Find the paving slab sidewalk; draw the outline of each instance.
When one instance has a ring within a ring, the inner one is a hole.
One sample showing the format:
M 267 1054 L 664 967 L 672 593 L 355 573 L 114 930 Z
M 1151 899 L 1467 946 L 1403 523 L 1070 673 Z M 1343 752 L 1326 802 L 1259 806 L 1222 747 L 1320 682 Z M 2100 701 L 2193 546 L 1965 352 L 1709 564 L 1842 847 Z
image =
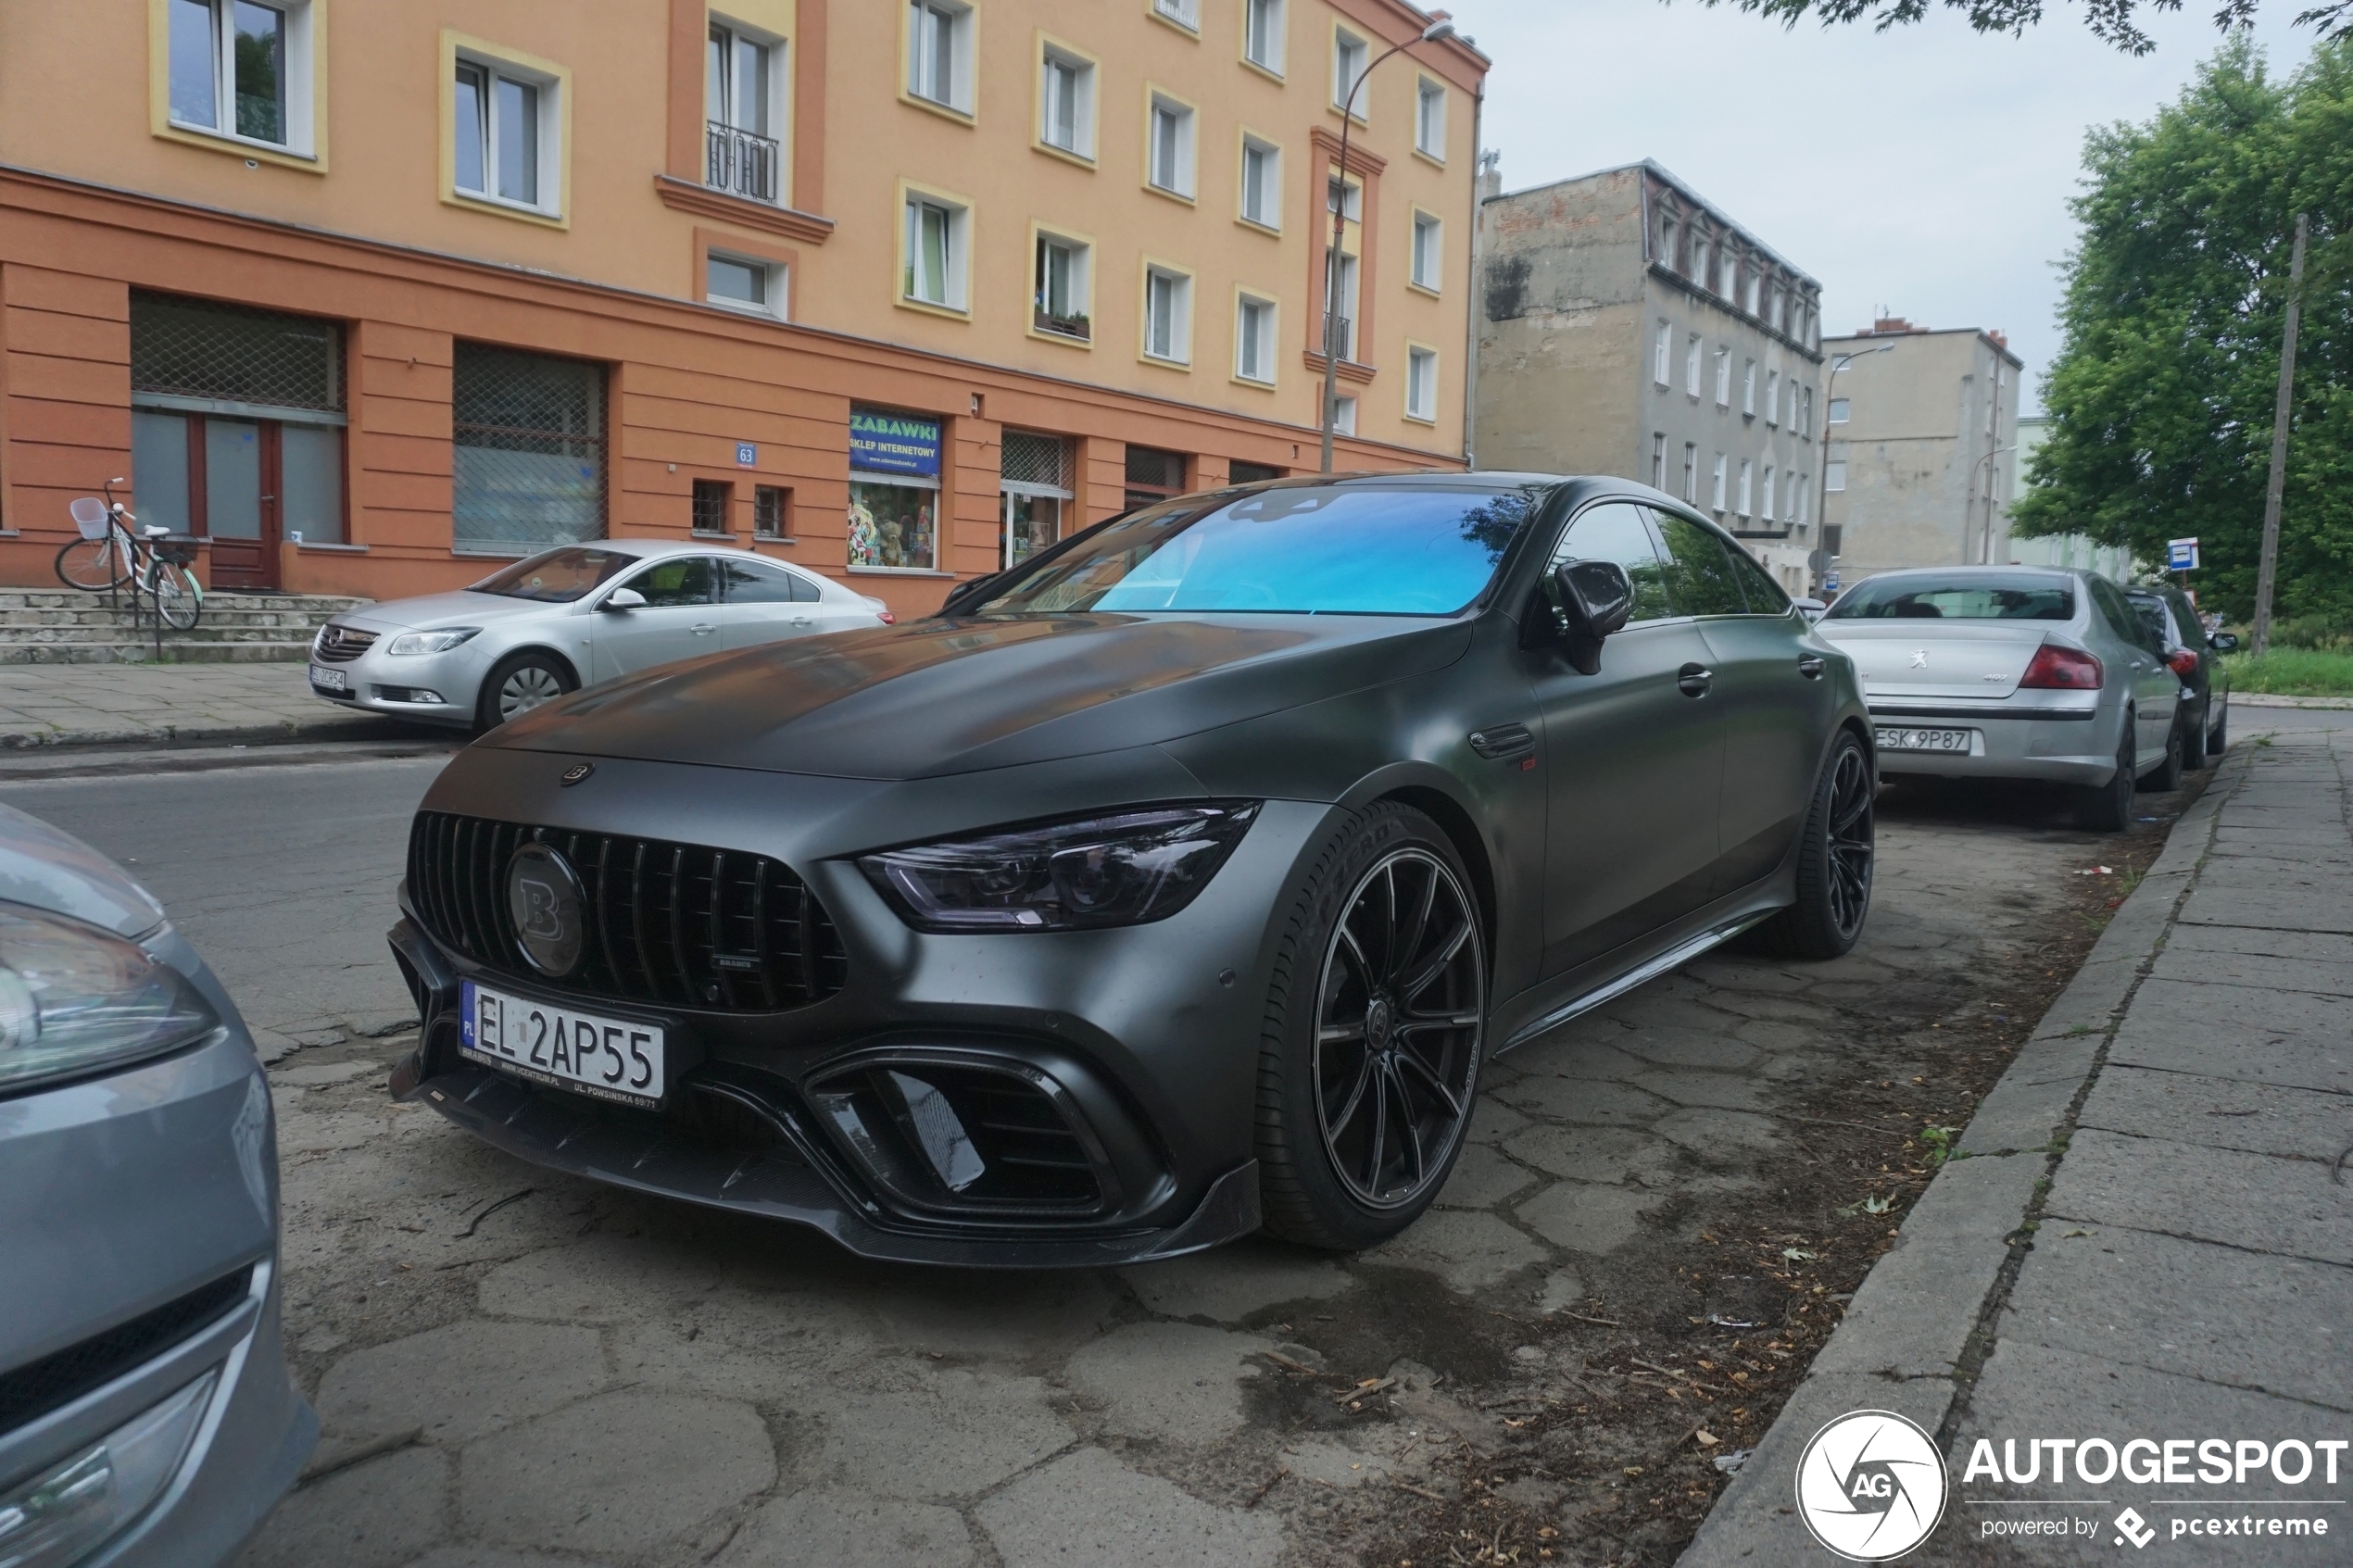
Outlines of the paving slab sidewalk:
M 59 746 L 191 746 L 337 739 L 364 740 L 417 734 L 414 728 L 378 716 L 344 709 L 311 695 L 304 664 L 257 663 L 177 665 L 75 664 L 0 666 L 0 751 Z
M 1793 1482 L 1802 1450 L 1824 1424 L 1857 1409 L 1896 1411 L 1933 1433 L 1946 1456 L 1952 1502 L 1912 1562 L 2110 1563 L 2138 1545 L 2184 1541 L 2208 1562 L 2339 1563 L 2352 1560 L 2353 1414 L 2353 733 L 2322 730 L 2238 745 L 1981 1109 L 1801 1386 L 1678 1562 L 1680 1568 L 1768 1568 L 1833 1562 L 1797 1516 Z M 2102 1479 L 2027 1465 L 2038 1439 L 2182 1442 L 2183 1462 L 2137 1483 L 2129 1461 Z M 2228 1483 L 2201 1478 L 2196 1441 L 2231 1442 Z M 1982 1440 L 2032 1481 L 1969 1468 Z M 2015 1535 L 2020 1520 L 2069 1520 L 2064 1536 Z

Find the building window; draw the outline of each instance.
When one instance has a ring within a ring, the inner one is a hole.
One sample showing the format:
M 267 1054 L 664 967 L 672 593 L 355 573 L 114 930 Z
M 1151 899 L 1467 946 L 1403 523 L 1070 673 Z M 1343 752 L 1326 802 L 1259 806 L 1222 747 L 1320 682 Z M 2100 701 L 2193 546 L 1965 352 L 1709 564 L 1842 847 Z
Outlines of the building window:
M 1358 398 L 1351 395 L 1339 395 L 1335 397 L 1333 424 L 1336 433 L 1353 436 L 1357 433 Z
M 1812 387 L 1808 385 L 1803 388 L 1797 399 L 1795 420 L 1797 433 L 1802 436 L 1810 437 L 1815 396 Z
M 1032 321 L 1036 331 L 1082 341 L 1090 340 L 1091 246 L 1081 241 L 1041 231 L 1037 237 Z
M 1184 493 L 1187 483 L 1187 457 L 1181 453 L 1131 445 L 1126 448 L 1124 463 L 1125 488 L 1123 505 L 1127 509 L 1152 505 Z
M 1332 106 L 1337 108 L 1347 107 L 1368 62 L 1368 45 L 1365 40 L 1343 28 L 1335 28 L 1333 36 Z M 1358 119 L 1365 117 L 1368 106 L 1358 106 L 1351 111 Z
M 1725 510 L 1727 498 L 1727 457 L 1718 452 L 1714 458 L 1712 472 L 1712 509 L 1719 515 Z
M 1711 263 L 1713 248 L 1711 240 L 1704 233 L 1695 233 L 1692 244 L 1692 277 L 1704 288 L 1711 287 L 1714 274 Z
M 935 571 L 940 499 L 941 423 L 931 418 L 853 405 L 850 411 L 847 564 L 854 570 Z
M 1353 323 L 1357 304 L 1360 270 L 1358 257 L 1342 251 L 1336 258 L 1336 290 L 1339 311 L 1327 315 L 1326 348 L 1343 361 L 1353 361 Z
M 1670 360 L 1673 329 L 1671 322 L 1660 320 L 1657 324 L 1655 341 L 1654 360 L 1654 380 L 1660 388 L 1671 385 Z
M 1739 465 L 1737 491 L 1734 508 L 1738 516 L 1745 519 L 1752 513 L 1753 460 L 1743 458 Z
M 1760 519 L 1764 522 L 1769 524 L 1775 521 L 1776 470 L 1774 465 L 1768 463 L 1764 466 L 1762 473 Z
M 713 250 L 706 254 L 706 299 L 711 303 L 783 318 L 786 313 L 786 269 L 776 263 L 738 257 Z
M 1851 406 L 1849 398 L 1834 397 L 1828 401 L 1828 423 L 1834 424 L 1849 422 Z
M 1285 0 L 1245 0 L 1242 52 L 1244 59 L 1279 77 L 1284 69 Z
M 1787 400 L 1786 421 L 1793 430 L 1797 425 L 1800 403 L 1798 384 L 1793 374 L 1787 384 Z
M 1698 460 L 1698 449 L 1695 444 L 1686 442 L 1683 450 L 1682 483 L 1680 496 L 1687 504 L 1695 501 L 1697 490 Z
M 602 365 L 460 342 L 455 346 L 453 374 L 453 537 L 457 549 L 518 555 L 606 535 L 606 386 Z
M 932 195 L 911 194 L 906 197 L 902 266 L 902 298 L 909 302 L 960 312 L 967 309 L 966 266 L 970 208 Z
M 1666 484 L 1665 466 L 1666 462 L 1667 437 L 1664 433 L 1655 433 L 1652 443 L 1650 467 L 1650 483 L 1655 489 L 1664 491 Z
M 1074 496 L 1070 444 L 1062 437 L 1009 430 L 1002 432 L 1000 450 L 1000 566 L 1008 568 L 1020 564 L 1031 555 L 1060 541 L 1065 531 L 1066 514 Z
M 1719 408 L 1729 408 L 1730 399 L 1730 350 L 1727 347 L 1719 347 L 1715 353 L 1715 400 Z
M 691 526 L 693 533 L 711 535 L 729 535 L 734 485 L 728 482 L 698 479 L 692 483 Z
M 1694 332 L 1688 339 L 1685 360 L 1685 381 L 1687 395 L 1695 399 L 1701 395 L 1701 373 L 1703 348 L 1703 338 Z
M 1092 160 L 1095 147 L 1095 67 L 1092 61 L 1050 44 L 1044 47 L 1039 76 L 1039 139 L 1045 145 L 1075 157 Z
M 1406 383 L 1406 417 L 1418 421 L 1435 421 L 1438 407 L 1438 353 L 1434 348 L 1409 345 Z
M 1826 462 L 1824 489 L 1826 493 L 1843 492 L 1847 486 L 1847 464 L 1843 459 Z
M 710 29 L 707 54 L 707 182 L 713 187 L 759 201 L 775 203 L 782 199 L 781 163 L 778 132 L 784 119 L 780 97 L 786 76 L 782 69 L 784 44 L 753 37 L 734 25 L 713 21 Z
M 1778 287 L 1772 291 L 1771 303 L 1770 326 L 1777 332 L 1784 329 L 1786 293 Z
M 1237 330 L 1235 375 L 1243 381 L 1270 385 L 1275 380 L 1276 303 L 1271 300 L 1245 295 L 1238 297 L 1236 322 Z
M 1662 212 L 1659 223 L 1659 245 L 1656 261 L 1670 271 L 1678 270 L 1680 226 L 1672 213 Z
M 1792 494 L 1791 517 L 1793 522 L 1801 532 L 1809 522 L 1810 484 L 1808 478 L 1803 475 L 1793 475 L 1791 482 Z
M 1147 264 L 1144 295 L 1144 357 L 1177 366 L 1189 364 L 1191 279 L 1178 270 Z
M 1742 390 L 1742 410 L 1744 416 L 1753 416 L 1755 412 L 1756 381 L 1756 367 L 1755 359 L 1747 359 L 1743 365 Z
M 1417 286 L 1435 292 L 1441 287 L 1441 242 L 1442 229 L 1441 218 L 1417 210 L 1414 213 L 1411 252 L 1411 282 Z
M 1747 314 L 1754 316 L 1758 314 L 1761 274 L 1753 267 L 1748 272 L 1745 281 L 1744 307 Z
M 1447 94 L 1443 84 L 1428 77 L 1417 78 L 1416 132 L 1416 150 L 1430 157 L 1442 161 L 1445 155 Z
M 179 127 L 307 155 L 312 142 L 310 14 L 308 0 L 265 6 L 247 0 L 170 0 L 168 19 L 168 97 L 170 123 Z
M 1270 230 L 1280 230 L 1281 154 L 1277 146 L 1245 133 L 1242 144 L 1240 178 L 1240 216 L 1244 220 Z
M 753 535 L 755 539 L 781 542 L 791 539 L 790 488 L 761 484 L 753 487 Z
M 1778 427 L 1780 420 L 1780 381 L 1779 370 L 1768 370 L 1767 377 L 1764 408 L 1766 421 L 1769 427 Z
M 966 115 L 972 114 L 973 9 L 951 0 L 911 0 L 908 11 L 907 91 L 912 96 Z
M 1196 117 L 1190 106 L 1154 92 L 1149 101 L 1149 143 L 1148 184 L 1163 193 L 1189 200 L 1194 194 L 1194 134 Z
M 1153 13 L 1189 31 L 1199 32 L 1199 0 L 1151 0 Z

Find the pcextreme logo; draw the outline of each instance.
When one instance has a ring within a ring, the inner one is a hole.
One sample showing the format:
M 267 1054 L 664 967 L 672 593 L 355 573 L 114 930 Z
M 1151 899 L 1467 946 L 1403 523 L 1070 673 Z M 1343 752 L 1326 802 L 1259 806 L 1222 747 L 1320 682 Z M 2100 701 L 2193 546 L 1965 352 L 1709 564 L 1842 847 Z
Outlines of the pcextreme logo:
M 1851 1562 L 1878 1562 L 1904 1556 L 1928 1537 L 1941 1519 L 1948 1493 L 1944 1461 L 1926 1430 L 1904 1416 L 1884 1411 L 1859 1411 L 1834 1419 L 1815 1434 L 1799 1460 L 1796 1486 L 1798 1512 L 1814 1537 L 1833 1554 Z

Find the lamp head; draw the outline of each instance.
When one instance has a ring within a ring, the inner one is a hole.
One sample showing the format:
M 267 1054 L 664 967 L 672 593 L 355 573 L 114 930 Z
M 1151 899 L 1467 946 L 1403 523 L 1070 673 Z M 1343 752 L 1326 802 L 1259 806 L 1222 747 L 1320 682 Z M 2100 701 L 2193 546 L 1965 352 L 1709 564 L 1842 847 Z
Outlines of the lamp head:
M 1457 31 L 1454 22 L 1441 18 L 1424 30 L 1420 35 L 1420 41 L 1426 43 L 1438 41 L 1454 36 Z

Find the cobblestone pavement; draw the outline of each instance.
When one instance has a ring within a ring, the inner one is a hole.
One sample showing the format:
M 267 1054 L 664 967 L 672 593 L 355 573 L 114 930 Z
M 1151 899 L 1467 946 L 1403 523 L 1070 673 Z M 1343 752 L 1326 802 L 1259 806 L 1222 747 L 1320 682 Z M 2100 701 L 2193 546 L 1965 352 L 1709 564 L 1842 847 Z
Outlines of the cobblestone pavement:
M 1355 1563 L 1473 1509 L 1512 1528 L 1525 1560 L 1665 1562 L 1690 1524 L 1618 1518 L 1646 1461 L 1703 1510 L 1714 1474 L 1672 1383 L 1629 1365 L 1710 1311 L 1730 1323 L 1759 1280 L 1708 1261 L 1730 1223 L 1775 1209 L 1838 1137 L 1879 1138 L 1931 1113 L 1933 1061 L 1969 1019 L 2005 1006 L 2016 966 L 2074 916 L 2087 846 L 2042 800 L 1982 807 L 1892 797 L 1883 817 L 1878 902 L 1863 946 L 1831 965 L 1711 957 L 1494 1065 L 1472 1143 L 1438 1208 L 1390 1247 L 1349 1260 L 1256 1241 L 1166 1264 L 1093 1273 L 956 1273 L 864 1264 L 812 1236 L 635 1197 L 539 1170 L 480 1146 L 428 1110 L 387 1103 L 383 1078 L 408 1041 L 382 1005 L 381 941 L 406 815 L 431 768 L 415 762 L 17 786 L 6 797 L 131 855 L 258 1015 L 307 1025 L 273 1073 L 283 1171 L 287 1339 L 325 1434 L 307 1477 L 247 1550 L 240 1568 L 529 1568 L 533 1565 Z M 1604 1340 L 1642 1420 L 1542 1429 L 1529 1414 L 1609 1377 L 1582 1335 Z M 274 856 L 266 894 L 219 894 L 220 859 L 241 844 Z M 1729 1449 L 1772 1413 L 1734 1393 L 1708 1414 Z M 321 980 L 301 981 L 301 960 L 347 981 L 341 1026 Z M 1880 1097 L 1861 1114 L 1844 1098 L 1865 1073 Z

